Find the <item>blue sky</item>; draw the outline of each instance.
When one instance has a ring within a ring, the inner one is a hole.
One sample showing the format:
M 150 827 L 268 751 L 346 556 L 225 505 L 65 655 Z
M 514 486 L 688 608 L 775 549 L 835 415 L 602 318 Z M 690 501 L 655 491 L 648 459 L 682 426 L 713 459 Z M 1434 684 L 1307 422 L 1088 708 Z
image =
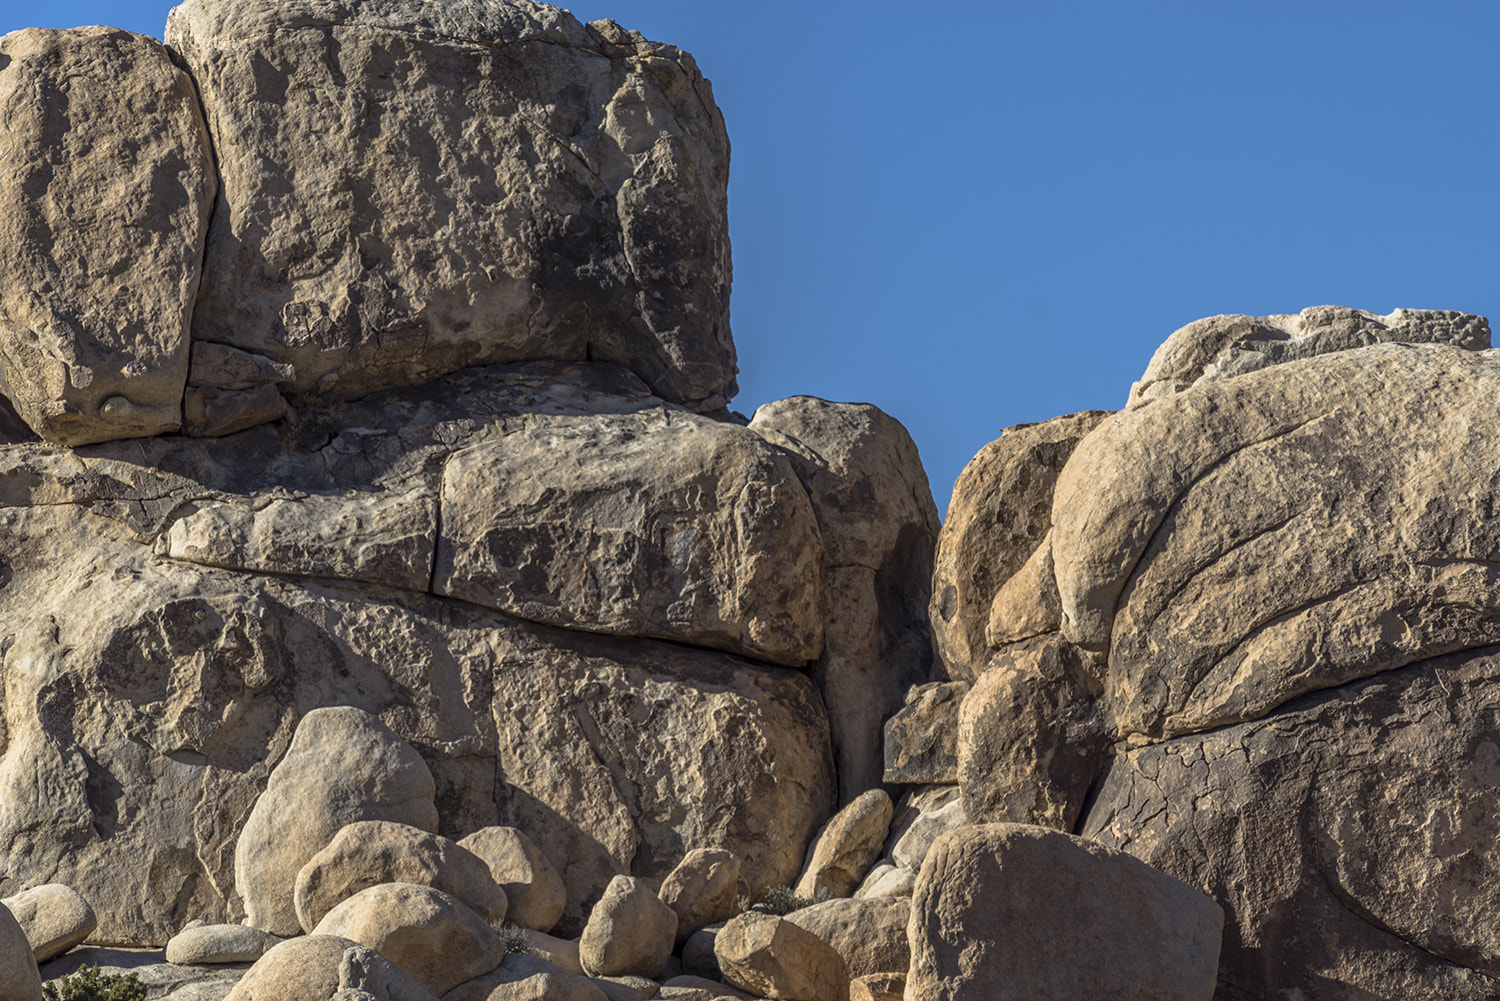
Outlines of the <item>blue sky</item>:
M 691 51 L 712 81 L 734 145 L 730 204 L 735 263 L 733 322 L 741 363 L 739 410 L 797 393 L 876 403 L 905 423 L 920 446 L 940 511 L 963 464 L 1006 426 L 1084 409 L 1119 407 L 1157 344 L 1179 325 L 1216 312 L 1274 313 L 1330 302 L 1386 312 L 1396 307 L 1465 309 L 1500 319 L 1495 239 L 1500 219 L 1500 88 L 1495 81 L 1500 2 L 1278 2 L 943 3 L 931 4 L 693 0 L 589 0 L 571 7 L 582 20 L 606 17 Z M 6 5 L 0 29 L 106 23 L 161 36 L 168 3 L 56 1 L 44 9 Z

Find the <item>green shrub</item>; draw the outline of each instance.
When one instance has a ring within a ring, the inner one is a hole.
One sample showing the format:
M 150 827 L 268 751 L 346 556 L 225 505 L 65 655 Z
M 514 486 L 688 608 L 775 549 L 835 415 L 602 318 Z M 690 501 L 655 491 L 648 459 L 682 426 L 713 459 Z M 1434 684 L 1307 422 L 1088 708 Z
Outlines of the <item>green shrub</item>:
M 140 982 L 136 974 L 104 974 L 95 966 L 83 965 L 76 974 L 43 984 L 43 994 L 47 1001 L 146 1001 L 147 987 Z
M 505 954 L 517 953 L 522 954 L 528 954 L 529 946 L 523 929 L 513 924 L 503 923 L 496 929 Z
M 813 905 L 814 900 L 798 895 L 790 886 L 777 886 L 768 891 L 761 901 L 752 906 L 751 910 L 778 916 L 782 916 Z

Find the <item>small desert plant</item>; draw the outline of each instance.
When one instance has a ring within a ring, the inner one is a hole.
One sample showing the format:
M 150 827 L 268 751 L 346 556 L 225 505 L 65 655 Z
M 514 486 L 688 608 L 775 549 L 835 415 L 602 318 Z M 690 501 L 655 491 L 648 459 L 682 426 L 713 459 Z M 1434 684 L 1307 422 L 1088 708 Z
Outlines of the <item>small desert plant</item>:
M 529 953 L 529 946 L 524 929 L 513 924 L 503 923 L 496 928 L 504 953 L 508 955 L 514 953 L 525 954 Z
M 783 916 L 812 905 L 816 901 L 799 895 L 790 886 L 780 886 L 770 889 L 759 902 L 752 906 L 751 910 L 778 916 Z
M 104 974 L 95 966 L 83 965 L 76 974 L 43 985 L 43 994 L 47 1001 L 146 1001 L 148 988 L 140 982 L 136 974 Z

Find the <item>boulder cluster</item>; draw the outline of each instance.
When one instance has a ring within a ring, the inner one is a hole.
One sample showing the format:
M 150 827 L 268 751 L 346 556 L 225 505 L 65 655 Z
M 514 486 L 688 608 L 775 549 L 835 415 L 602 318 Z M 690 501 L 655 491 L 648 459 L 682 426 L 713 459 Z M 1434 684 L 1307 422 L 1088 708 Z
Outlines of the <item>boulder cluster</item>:
M 915 445 L 900 423 L 873 406 L 795 397 L 736 414 L 726 209 L 728 139 L 708 83 L 685 52 L 532 0 L 189 0 L 170 14 L 165 43 L 111 28 L 13 32 L 0 45 L 0 732 L 0 1001 L 31 1001 L 86 965 L 137 976 L 152 1001 L 960 1001 L 1219 1001 L 1500 998 L 1500 939 L 1488 918 L 1500 881 L 1500 371 L 1484 318 L 1453 312 L 1316 307 L 1297 315 L 1203 319 L 1168 337 L 1118 413 L 1090 412 L 1008 429 L 966 468 L 941 525 Z

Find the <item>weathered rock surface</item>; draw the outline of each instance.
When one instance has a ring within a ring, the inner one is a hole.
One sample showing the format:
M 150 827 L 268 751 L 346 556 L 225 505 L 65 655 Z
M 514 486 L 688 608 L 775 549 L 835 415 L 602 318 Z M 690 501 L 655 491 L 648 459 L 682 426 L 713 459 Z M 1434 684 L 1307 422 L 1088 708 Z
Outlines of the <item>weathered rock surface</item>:
M 823 650 L 823 557 L 814 510 L 788 458 L 745 429 L 677 410 L 665 409 L 535 420 L 518 430 L 468 447 L 447 460 L 442 484 L 442 530 L 432 592 L 568 628 L 670 639 L 797 667 L 817 657 Z
M 560 968 L 542 959 L 522 953 L 509 953 L 495 969 L 462 984 L 443 995 L 443 1001 L 610 1001 L 605 992 L 588 978 Z
M 359 943 L 333 935 L 312 935 L 288 939 L 265 953 L 244 975 L 228 995 L 226 1001 L 325 1001 L 340 989 L 340 968 L 345 952 Z
M 367 888 L 341 902 L 325 915 L 312 932 L 312 936 L 338 936 L 375 950 L 407 972 L 435 995 L 439 995 L 494 968 L 504 955 L 497 933 L 459 900 L 429 886 L 406 883 L 385 883 Z
M 708 925 L 725 921 L 738 913 L 737 898 L 740 864 L 733 854 L 722 849 L 694 849 L 663 879 L 658 897 L 677 914 L 676 944 L 681 945 L 698 930 Z
M 909 968 L 911 954 L 907 936 L 911 907 L 910 899 L 887 897 L 866 899 L 832 899 L 789 913 L 785 919 L 812 933 L 836 950 L 844 960 L 849 976 L 855 978 L 871 974 L 904 972 Z
M 0 147 L 0 275 L 0 389 L 31 429 L 48 441 L 72 445 L 176 430 L 182 421 L 182 400 L 189 359 L 189 324 L 201 274 L 203 244 L 216 185 L 208 140 L 193 84 L 156 39 L 112 28 L 92 27 L 60 31 L 31 28 L 0 39 L 0 102 L 7 120 Z
M 1111 417 L 1080 445 L 1056 484 L 1052 546 L 1066 638 L 1108 663 L 1107 695 L 1122 738 L 1169 736 L 1260 717 L 1289 699 L 1441 653 L 1500 640 L 1500 607 L 1491 599 L 1500 521 L 1492 516 L 1498 488 L 1490 469 L 1472 460 L 1500 440 L 1500 361 L 1492 353 L 1429 345 L 1386 344 L 1328 354 L 1200 386 Z
M 906 993 L 921 1000 L 983 998 L 1003 1001 L 1104 997 L 1143 1001 L 1209 1001 L 1214 995 L 1224 912 L 1209 897 L 1119 851 L 1062 833 L 1023 824 L 974 825 L 946 834 L 935 843 L 918 880 L 909 927 L 911 958 Z
M 1321 306 L 1304 309 L 1300 314 L 1267 316 L 1223 315 L 1197 320 L 1173 333 L 1156 351 L 1141 379 L 1130 388 L 1129 406 L 1186 391 L 1195 386 L 1231 378 L 1274 365 L 1381 343 L 1415 343 L 1448 345 L 1474 351 L 1490 348 L 1490 331 L 1484 318 L 1454 311 L 1398 309 L 1386 316 L 1340 306 Z
M 594 977 L 628 975 L 656 978 L 663 972 L 676 942 L 678 915 L 670 906 L 662 901 L 649 883 L 627 876 L 615 876 L 592 911 L 579 941 L 580 958 L 586 973 Z
M 676 644 L 552 630 L 465 603 L 331 576 L 245 573 L 162 558 L 173 525 L 207 497 L 233 498 L 247 506 L 295 487 L 325 497 L 436 485 L 449 453 L 519 423 L 583 411 L 663 406 L 618 367 L 510 366 L 470 373 L 311 414 L 297 427 L 257 428 L 217 440 L 164 437 L 71 450 L 35 445 L 0 448 L 0 512 L 10 584 L 0 589 L 0 622 L 15 638 L 4 657 L 8 691 L 0 768 L 0 846 L 8 894 L 44 882 L 64 881 L 91 900 L 131 900 L 131 909 L 101 911 L 97 940 L 162 945 L 188 920 L 238 921 L 246 914 L 233 875 L 235 844 L 299 720 L 317 706 L 350 705 L 373 713 L 419 751 L 434 779 L 441 834 L 454 838 L 501 822 L 525 830 L 545 847 L 569 892 L 560 934 L 578 935 L 589 907 L 615 873 L 663 878 L 690 847 L 720 846 L 739 856 L 749 898 L 797 879 L 807 841 L 827 816 L 832 777 L 825 711 L 806 676 Z M 319 833 L 287 876 L 294 874 L 350 817 Z M 286 931 L 298 929 L 288 881 Z
M 854 978 L 850 985 L 850 1001 L 901 1001 L 905 998 L 906 974 L 902 972 L 874 974 Z
M 0 906 L 0 986 L 7 1001 L 41 1001 L 43 996 L 37 961 L 23 930 L 8 908 Z
M 298 921 L 308 933 L 338 904 L 368 887 L 383 883 L 408 883 L 426 885 L 457 898 L 489 924 L 498 924 L 507 918 L 507 895 L 495 882 L 486 863 L 456 843 L 422 829 L 385 821 L 362 821 L 344 826 L 327 846 L 306 862 L 296 879 L 294 899 Z
M 296 904 L 296 890 L 303 867 L 347 825 L 366 820 L 384 820 L 430 830 L 437 828 L 433 776 L 421 757 L 378 718 L 354 706 L 317 709 L 301 719 L 286 754 L 270 773 L 264 793 L 258 798 L 235 847 L 235 885 L 245 904 L 248 924 L 284 937 L 303 932 Z
M 339 979 L 340 991 L 361 991 L 379 1001 L 437 1001 L 436 996 L 401 967 L 384 956 L 365 946 L 354 946 L 345 950 L 339 966 Z
M 914 869 L 900 867 L 889 864 L 884 864 L 874 867 L 854 895 L 858 899 L 889 897 L 900 897 L 909 898 L 912 894 L 917 874 Z
M 1127 752 L 1112 765 L 1083 827 L 1084 835 L 1124 850 L 1212 895 L 1228 912 L 1218 998 L 1232 1001 L 1296 995 L 1326 999 L 1437 997 L 1459 1001 L 1494 997 L 1500 990 L 1500 935 L 1490 919 L 1500 883 L 1500 819 L 1493 807 L 1493 791 L 1500 778 L 1500 651 L 1491 649 L 1448 655 L 1300 699 L 1268 718 Z
M 904 797 L 886 842 L 885 854 L 900 868 L 919 870 L 933 842 L 941 835 L 968 822 L 959 785 L 935 785 L 915 788 Z
M 1106 418 L 1109 412 L 1092 411 L 1009 428 L 970 461 L 956 483 L 935 551 L 930 613 L 934 639 L 947 674 L 951 679 L 973 681 L 990 657 L 986 636 L 993 600 L 1001 585 L 1024 566 L 1041 544 L 1052 523 L 1053 493 L 1057 478 L 1080 441 Z
M 254 963 L 283 940 L 274 935 L 246 925 L 211 925 L 205 924 L 186 928 L 168 941 L 165 950 L 166 962 L 176 965 L 200 965 L 245 962 Z
M 562 969 L 575 974 L 584 975 L 584 970 L 580 956 L 580 944 L 578 939 L 562 939 L 531 929 L 524 929 L 523 933 L 526 945 L 526 952 L 530 955 L 548 962 Z
M 1099 704 L 1103 689 L 1098 670 L 1055 632 L 1001 648 L 963 700 L 958 717 L 958 771 L 965 820 L 970 823 L 1008 822 L 1033 824 L 1071 832 L 1077 823 L 1088 793 L 1113 742 L 1113 725 Z
M 894 808 L 889 796 L 883 789 L 872 789 L 861 795 L 835 815 L 818 835 L 810 850 L 807 864 L 795 888 L 799 896 L 815 900 L 831 897 L 848 897 L 858 887 L 878 856 L 889 832 Z
M 958 779 L 958 745 L 959 707 L 970 687 L 968 682 L 936 682 L 914 687 L 908 691 L 904 707 L 886 722 L 884 729 L 884 762 L 883 781 L 890 783 L 932 784 L 937 783 L 956 783 Z
M 459 841 L 459 846 L 471 852 L 485 863 L 492 878 L 505 893 L 508 903 L 506 921 L 521 928 L 547 933 L 557 924 L 566 906 L 567 890 L 561 876 L 545 855 L 524 832 L 512 827 L 490 826 L 474 832 Z
M 813 934 L 786 919 L 752 911 L 740 915 L 728 922 L 716 937 L 716 955 L 725 980 L 755 996 L 792 1001 L 847 1001 L 849 978 L 844 962 L 836 950 Z
M 689 55 L 604 22 L 583 26 L 566 11 L 535 3 L 506 3 L 474 8 L 404 2 L 350 7 L 314 0 L 225 5 L 195 0 L 173 10 L 165 34 L 199 85 L 224 183 L 208 237 L 204 289 L 192 324 L 195 339 L 228 344 L 295 367 L 295 388 L 352 398 L 386 386 L 423 382 L 466 365 L 540 358 L 614 361 L 632 368 L 665 398 L 709 411 L 722 408 L 735 391 L 735 360 L 727 313 L 730 267 L 725 211 L 728 141 L 710 89 Z
M 31 946 L 35 960 L 40 963 L 66 952 L 84 941 L 97 925 L 97 916 L 84 898 L 68 886 L 54 883 L 36 887 L 0 901 L 18 922 Z
M 699 992 L 697 996 L 706 1001 L 719 1001 L 723 999 L 730 1001 L 755 1001 L 753 996 L 722 983 L 708 978 L 686 975 L 673 978 L 662 984 L 657 996 L 663 998 L 681 998 L 688 1001 L 688 991 Z
M 842 806 L 882 781 L 884 721 L 902 706 L 907 688 L 932 677 L 933 652 L 926 585 L 932 574 L 932 554 L 939 527 L 938 513 L 914 442 L 900 422 L 873 406 L 798 396 L 760 406 L 749 429 L 790 451 L 810 497 L 826 553 L 822 621 L 826 622 L 826 648 L 811 670 L 829 708 Z

